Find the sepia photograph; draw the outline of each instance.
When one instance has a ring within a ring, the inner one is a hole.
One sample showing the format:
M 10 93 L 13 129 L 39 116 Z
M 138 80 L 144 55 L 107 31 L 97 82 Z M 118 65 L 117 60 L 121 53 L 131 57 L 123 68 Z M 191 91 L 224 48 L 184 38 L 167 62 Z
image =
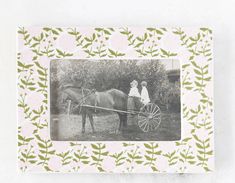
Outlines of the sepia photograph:
M 179 60 L 171 59 L 56 59 L 50 61 L 50 136 L 52 140 L 57 141 L 175 141 L 181 139 L 181 101 L 180 64 Z

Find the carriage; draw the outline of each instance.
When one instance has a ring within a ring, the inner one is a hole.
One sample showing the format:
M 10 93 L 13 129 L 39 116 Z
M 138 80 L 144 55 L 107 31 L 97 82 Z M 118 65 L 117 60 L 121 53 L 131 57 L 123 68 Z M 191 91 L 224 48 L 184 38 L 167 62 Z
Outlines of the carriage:
M 85 92 L 83 92 L 82 96 L 83 96 L 79 101 L 77 105 L 72 106 L 71 103 L 74 101 L 68 100 L 67 111 L 68 116 L 70 112 L 70 111 L 75 109 L 78 108 L 81 110 L 83 107 L 95 110 L 107 111 L 120 113 L 129 115 L 132 117 L 137 117 L 134 119 L 137 119 L 136 122 L 140 129 L 144 132 L 148 132 L 157 130 L 161 122 L 161 111 L 158 105 L 154 103 L 149 103 L 145 105 L 143 103 L 137 110 L 135 109 L 123 110 L 105 107 L 103 107 L 96 105 L 89 105 L 84 102 L 86 99 L 88 95 L 84 95 Z M 90 94 L 95 92 L 95 90 L 91 90 L 89 93 L 90 96 Z

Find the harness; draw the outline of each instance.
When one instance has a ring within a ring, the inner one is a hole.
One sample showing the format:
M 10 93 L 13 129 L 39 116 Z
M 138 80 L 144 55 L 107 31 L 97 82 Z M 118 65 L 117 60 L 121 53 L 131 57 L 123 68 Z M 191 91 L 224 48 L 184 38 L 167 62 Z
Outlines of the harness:
M 87 98 L 91 95 L 97 91 L 95 89 L 91 90 L 90 89 L 82 88 L 82 97 L 78 100 L 80 101 L 77 105 L 73 107 L 73 110 L 79 107 L 79 113 L 81 112 L 82 106 L 86 101 Z M 95 105 L 94 109 L 95 107 L 95 113 L 96 111 L 97 101 L 97 97 L 95 94 Z M 88 91 L 88 94 L 85 95 L 85 91 Z

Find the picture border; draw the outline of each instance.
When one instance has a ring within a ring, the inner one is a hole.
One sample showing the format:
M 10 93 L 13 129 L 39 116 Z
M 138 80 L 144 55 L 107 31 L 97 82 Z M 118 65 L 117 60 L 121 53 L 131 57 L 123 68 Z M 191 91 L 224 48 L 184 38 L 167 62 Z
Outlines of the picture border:
M 131 27 L 115 28 L 100 27 L 94 28 L 74 27 L 70 28 L 42 27 L 18 27 L 18 34 L 17 65 L 18 78 L 17 82 L 18 92 L 18 164 L 20 171 L 39 172 L 50 172 L 111 173 L 200 173 L 214 171 L 214 143 L 213 80 L 213 52 L 212 31 L 208 28 L 162 28 L 158 27 L 142 28 Z M 177 59 L 182 63 L 181 76 L 182 81 L 181 94 L 182 115 L 181 126 L 181 141 L 177 142 L 172 141 L 140 142 L 129 141 L 129 143 L 118 141 L 114 144 L 106 141 L 100 142 L 78 142 L 80 143 L 49 141 L 48 136 L 48 75 L 49 61 L 53 58 L 78 59 L 87 57 L 104 59 L 113 57 L 124 59 L 132 57 L 146 59 Z M 106 51 L 101 52 L 93 52 L 100 47 Z

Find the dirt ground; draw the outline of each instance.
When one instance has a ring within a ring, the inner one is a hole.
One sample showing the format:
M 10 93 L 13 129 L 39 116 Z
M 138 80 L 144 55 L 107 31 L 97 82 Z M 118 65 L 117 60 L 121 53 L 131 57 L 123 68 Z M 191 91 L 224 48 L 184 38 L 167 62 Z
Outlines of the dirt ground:
M 168 141 L 179 140 L 181 136 L 181 130 L 180 113 L 162 113 L 161 123 L 156 131 L 146 133 L 141 131 L 137 125 L 137 121 L 130 118 L 128 118 L 128 125 L 121 133 L 117 133 L 119 122 L 118 114 L 112 113 L 111 114 L 101 115 L 94 115 L 94 124 L 96 132 L 92 133 L 90 124 L 88 118 L 86 124 L 86 131 L 83 135 L 82 130 L 82 124 L 80 115 L 52 115 L 50 124 L 51 134 L 51 139 L 61 141 Z

